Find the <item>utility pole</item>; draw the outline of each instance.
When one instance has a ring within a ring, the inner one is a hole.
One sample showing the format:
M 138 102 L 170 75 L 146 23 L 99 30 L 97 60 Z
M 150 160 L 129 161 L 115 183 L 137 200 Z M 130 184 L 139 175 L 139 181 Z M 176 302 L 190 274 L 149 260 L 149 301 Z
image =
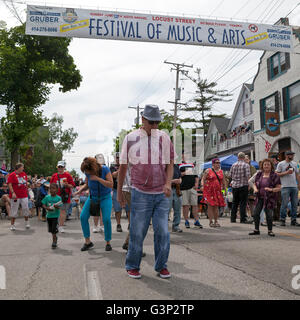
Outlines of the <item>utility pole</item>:
M 169 103 L 174 103 L 174 116 L 173 129 L 175 130 L 177 125 L 177 121 L 178 107 L 180 98 L 181 90 L 179 87 L 179 77 L 180 73 L 186 74 L 185 73 L 188 71 L 182 69 L 185 68 L 193 68 L 193 65 L 188 65 L 164 61 L 164 63 L 173 65 L 175 67 L 170 69 L 172 70 L 170 71 L 176 71 L 176 79 L 175 98 L 175 102 L 171 102 Z
M 139 126 L 140 110 L 142 110 L 145 108 L 140 108 L 140 107 L 138 104 L 137 107 L 132 107 L 130 106 L 127 108 L 134 109 L 137 111 L 137 116 L 135 125 L 137 129 Z

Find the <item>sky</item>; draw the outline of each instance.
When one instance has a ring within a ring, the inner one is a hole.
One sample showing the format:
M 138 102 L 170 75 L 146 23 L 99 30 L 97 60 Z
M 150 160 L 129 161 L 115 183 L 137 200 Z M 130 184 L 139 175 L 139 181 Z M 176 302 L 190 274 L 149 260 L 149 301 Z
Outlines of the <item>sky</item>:
M 122 129 L 131 129 L 137 112 L 127 107 L 139 105 L 143 107 L 147 104 L 155 104 L 168 111 L 174 109 L 168 101 L 174 101 L 175 73 L 164 61 L 193 65 L 193 68 L 186 68 L 191 76 L 196 76 L 195 69 L 200 68 L 202 77 L 214 81 L 219 78 L 217 89 L 226 89 L 233 95 L 231 102 L 216 104 L 213 109 L 215 114 L 225 113 L 230 117 L 234 109 L 243 82 L 251 83 L 257 71 L 259 60 L 263 51 L 196 46 L 92 39 L 74 38 L 69 48 L 71 54 L 83 78 L 80 89 L 65 93 L 60 93 L 57 86 L 53 87 L 49 100 L 42 108 L 45 116 L 50 117 L 54 112 L 64 117 L 64 129 L 72 127 L 79 135 L 70 153 L 64 154 L 68 170 L 74 169 L 79 173 L 82 159 L 87 156 L 93 156 L 97 153 L 102 153 L 112 162 L 113 140 Z M 297 6 L 300 0 L 184 0 L 145 1 L 127 0 L 87 0 L 83 2 L 78 0 L 24 1 L 14 1 L 22 20 L 26 20 L 26 4 L 32 4 L 65 7 L 102 9 L 106 10 L 164 14 L 190 17 L 198 17 L 222 20 L 245 21 L 256 23 L 274 24 L 280 17 L 284 17 Z M 196 89 L 192 81 L 180 77 L 180 87 L 182 88 L 181 103 L 186 103 L 193 98 Z M 4 20 L 10 27 L 20 24 L 1 0 L 0 1 L 0 20 Z M 300 26 L 300 4 L 289 16 L 291 25 Z M 4 116 L 4 107 L 0 105 L 0 116 Z M 179 112 L 179 116 L 185 115 Z

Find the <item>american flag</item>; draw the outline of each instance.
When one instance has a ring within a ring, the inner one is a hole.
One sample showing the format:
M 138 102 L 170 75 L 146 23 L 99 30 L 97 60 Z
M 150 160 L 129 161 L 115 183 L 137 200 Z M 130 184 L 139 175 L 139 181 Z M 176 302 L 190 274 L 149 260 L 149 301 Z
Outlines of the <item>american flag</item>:
M 271 149 L 272 146 L 267 140 L 265 144 L 265 149 L 266 153 L 269 153 Z

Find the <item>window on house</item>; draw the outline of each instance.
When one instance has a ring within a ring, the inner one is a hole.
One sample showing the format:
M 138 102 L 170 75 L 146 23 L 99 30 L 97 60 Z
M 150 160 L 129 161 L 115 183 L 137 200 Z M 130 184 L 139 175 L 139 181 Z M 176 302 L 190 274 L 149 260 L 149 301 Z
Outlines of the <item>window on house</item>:
M 217 134 L 211 134 L 211 143 L 212 147 L 216 147 L 217 145 Z
M 250 99 L 243 102 L 243 116 L 246 117 L 252 114 L 253 110 L 252 105 L 252 103 Z
M 290 54 L 288 53 L 279 52 L 274 55 L 268 59 L 268 77 L 269 81 L 274 79 L 282 74 L 290 68 Z
M 297 115 L 300 114 L 300 82 L 298 82 L 298 83 L 290 87 L 289 88 L 290 109 L 290 116 L 292 117 Z
M 276 93 L 264 99 L 260 100 L 260 112 L 261 128 L 264 128 L 265 126 L 266 111 L 267 112 L 274 112 L 279 113 L 280 100 L 280 96 L 279 92 L 276 92 Z
M 284 119 L 287 120 L 291 118 L 300 114 L 300 81 L 298 81 L 298 82 L 290 86 L 283 89 L 283 103 Z
M 268 112 L 275 112 L 276 107 L 275 100 L 275 95 L 274 95 L 266 99 L 265 100 L 265 111 Z

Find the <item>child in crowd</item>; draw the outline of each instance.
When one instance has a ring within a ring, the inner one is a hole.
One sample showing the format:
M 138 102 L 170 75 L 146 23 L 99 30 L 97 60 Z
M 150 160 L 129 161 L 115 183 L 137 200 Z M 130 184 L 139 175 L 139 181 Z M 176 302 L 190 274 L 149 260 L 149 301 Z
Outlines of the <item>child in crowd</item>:
M 42 201 L 43 207 L 43 208 L 47 210 L 47 212 L 48 232 L 52 234 L 53 241 L 52 245 L 52 249 L 55 249 L 57 246 L 58 221 L 60 214 L 60 210 L 59 208 L 63 205 L 61 197 L 57 195 L 58 189 L 58 185 L 54 183 L 53 182 L 50 186 L 50 195 L 45 196 Z

